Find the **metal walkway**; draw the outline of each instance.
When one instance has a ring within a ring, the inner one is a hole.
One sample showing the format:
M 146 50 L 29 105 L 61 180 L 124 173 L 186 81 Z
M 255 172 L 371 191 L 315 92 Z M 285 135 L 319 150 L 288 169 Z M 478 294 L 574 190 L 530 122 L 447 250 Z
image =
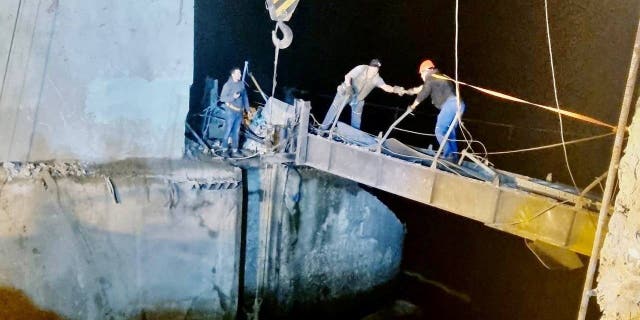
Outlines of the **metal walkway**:
M 526 177 L 510 174 L 508 176 L 527 184 L 515 187 L 498 179 L 491 181 L 484 181 L 400 159 L 365 148 L 336 141 L 308 133 L 308 117 L 310 106 L 305 101 L 301 111 L 296 150 L 296 164 L 307 166 L 339 176 L 481 222 L 490 227 L 528 239 L 537 240 L 586 255 L 590 255 L 596 227 L 598 204 L 574 195 L 544 185 L 531 182 Z

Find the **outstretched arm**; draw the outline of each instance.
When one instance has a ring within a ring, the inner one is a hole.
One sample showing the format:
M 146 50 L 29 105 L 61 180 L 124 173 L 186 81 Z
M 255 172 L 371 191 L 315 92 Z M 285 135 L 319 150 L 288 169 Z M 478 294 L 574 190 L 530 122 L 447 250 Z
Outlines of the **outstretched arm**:
M 419 86 L 405 90 L 405 94 L 412 95 L 416 95 L 422 90 L 423 86 L 421 85 Z
M 412 111 L 423 101 L 431 94 L 431 86 L 430 82 L 426 81 L 422 86 L 411 89 L 409 89 L 413 92 L 414 91 L 418 91 L 417 96 L 413 103 L 408 107 L 408 111 L 410 108 Z
M 386 84 L 382 79 L 383 78 L 378 77 L 376 81 L 377 81 L 376 86 L 377 84 L 377 87 L 388 93 L 392 93 L 396 94 L 400 96 L 404 95 L 406 91 L 403 87 L 399 86 L 391 86 Z
M 390 93 L 394 93 L 399 95 L 402 96 L 406 92 L 404 88 L 399 86 L 392 86 L 385 84 L 381 86 L 378 87 L 381 89 L 386 92 Z

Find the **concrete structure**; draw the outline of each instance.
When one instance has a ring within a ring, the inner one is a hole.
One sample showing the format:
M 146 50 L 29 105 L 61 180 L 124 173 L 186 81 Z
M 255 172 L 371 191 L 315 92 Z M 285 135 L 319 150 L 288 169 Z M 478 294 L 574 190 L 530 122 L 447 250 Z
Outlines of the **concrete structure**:
M 615 210 L 609 221 L 607 234 L 601 251 L 599 264 L 600 270 L 597 280 L 596 291 L 599 304 L 603 312 L 603 319 L 635 319 L 640 318 L 640 306 L 637 301 L 640 294 L 640 185 L 638 181 L 640 169 L 640 116 L 640 99 L 636 104 L 634 117 L 629 130 L 629 138 L 619 166 L 618 176 L 620 188 L 615 199 Z
M 355 183 L 310 169 L 301 169 L 273 164 L 247 169 L 246 176 L 241 170 L 222 163 L 160 160 L 128 160 L 97 166 L 83 166 L 77 163 L 4 164 L 0 171 L 0 262 L 0 319 L 20 313 L 13 292 L 21 292 L 36 307 L 69 319 L 128 319 L 143 315 L 148 319 L 232 319 L 238 311 L 251 310 L 256 291 L 263 302 L 260 313 L 265 316 L 320 310 L 344 311 L 359 306 L 351 302 L 381 298 L 370 293 L 390 282 L 399 271 L 405 229 L 392 212 Z M 242 232 L 246 232 L 246 251 L 241 240 Z M 246 212 L 246 227 L 243 227 L 243 212 Z
M 174 314 L 193 319 L 199 315 L 219 319 L 231 319 L 235 316 L 238 298 L 242 193 L 240 170 L 224 164 L 178 161 L 149 161 L 117 162 L 106 166 L 84 169 L 77 165 L 61 164 L 15 167 L 0 171 L 0 181 L 4 182 L 0 196 L 0 281 L 0 292 L 19 289 L 40 308 L 50 310 L 67 319 L 127 319 L 144 314 L 149 319 Z M 10 309 L 16 302 L 5 298 L 1 315 L 12 317 L 22 311 Z
M 391 211 L 377 199 L 352 181 L 326 174 L 314 169 L 272 164 L 265 164 L 258 169 L 248 170 L 247 248 L 246 252 L 244 310 L 252 310 L 256 295 L 262 300 L 261 317 L 273 318 L 285 315 L 293 317 L 312 314 L 317 317 L 322 315 L 332 319 L 355 311 L 363 302 L 380 301 L 380 295 L 399 272 L 405 228 Z
M 131 157 L 157 157 L 176 158 L 181 156 L 184 137 L 184 120 L 188 110 L 189 90 L 193 73 L 193 0 L 165 1 L 143 0 L 139 1 L 27 0 L 7 0 L 0 3 L 0 79 L 0 161 L 16 161 L 54 159 L 79 159 L 103 162 Z

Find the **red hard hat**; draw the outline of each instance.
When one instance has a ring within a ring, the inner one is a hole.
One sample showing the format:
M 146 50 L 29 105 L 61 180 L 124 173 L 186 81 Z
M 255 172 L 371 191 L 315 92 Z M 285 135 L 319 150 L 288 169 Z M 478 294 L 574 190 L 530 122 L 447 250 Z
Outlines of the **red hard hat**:
M 434 63 L 430 60 L 427 59 L 422 62 L 419 67 L 419 73 L 421 73 L 426 70 L 435 68 L 435 67 Z

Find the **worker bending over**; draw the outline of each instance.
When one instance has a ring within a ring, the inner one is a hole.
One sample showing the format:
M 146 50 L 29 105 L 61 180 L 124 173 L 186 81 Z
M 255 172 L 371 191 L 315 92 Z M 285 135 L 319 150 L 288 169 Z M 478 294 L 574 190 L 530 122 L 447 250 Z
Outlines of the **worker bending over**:
M 382 63 L 377 59 L 372 59 L 368 65 L 359 65 L 355 67 L 345 75 L 344 82 L 338 86 L 336 95 L 320 127 L 321 130 L 327 130 L 331 128 L 333 122 L 340 114 L 345 105 L 349 103 L 351 107 L 351 126 L 360 130 L 361 122 L 361 118 L 364 104 L 364 100 L 373 89 L 377 87 L 389 93 L 394 93 L 402 96 L 405 92 L 404 88 L 397 86 L 393 87 L 385 83 L 378 73 Z

